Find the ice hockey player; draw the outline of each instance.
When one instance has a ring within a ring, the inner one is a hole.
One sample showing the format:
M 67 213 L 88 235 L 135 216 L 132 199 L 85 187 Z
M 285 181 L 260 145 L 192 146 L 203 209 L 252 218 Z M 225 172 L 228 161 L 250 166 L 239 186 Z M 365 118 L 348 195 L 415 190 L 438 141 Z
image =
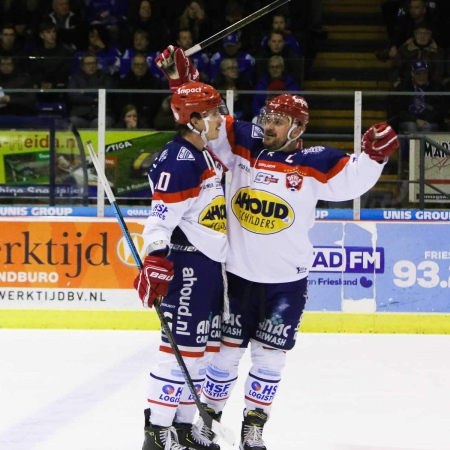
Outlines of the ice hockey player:
M 374 125 L 367 130 L 362 139 L 362 153 L 358 157 L 327 146 L 318 146 L 302 149 L 298 145 L 309 119 L 308 105 L 304 98 L 298 95 L 282 94 L 270 101 L 261 117 L 261 126 L 247 122 L 235 121 L 229 115 L 221 127 L 219 138 L 208 143 L 210 147 L 232 174 L 231 183 L 226 193 L 227 204 L 229 248 L 226 263 L 231 319 L 223 324 L 221 349 L 209 364 L 201 399 L 219 418 L 237 380 L 239 361 L 250 343 L 252 364 L 245 382 L 244 413 L 241 431 L 240 450 L 266 450 L 263 438 L 263 429 L 271 413 L 272 406 L 286 361 L 286 353 L 294 347 L 301 318 L 307 297 L 307 276 L 312 263 L 313 249 L 308 234 L 315 222 L 315 208 L 318 200 L 339 201 L 354 199 L 371 189 L 378 180 L 389 157 L 399 146 L 398 138 L 390 126 L 384 123 Z M 170 55 L 178 49 L 169 48 L 164 51 L 168 67 L 170 67 Z M 184 80 L 171 80 L 171 74 L 165 71 L 170 83 Z M 185 68 L 191 65 L 186 57 Z
M 212 155 L 204 144 L 217 138 L 223 119 L 219 109 L 222 103 L 221 96 L 213 87 L 195 81 L 176 88 L 170 103 L 179 132 L 157 157 L 149 172 L 150 185 L 153 193 L 151 213 L 146 222 L 143 234 L 147 254 L 143 268 L 134 283 L 144 306 L 150 308 L 162 296 L 161 308 L 170 325 L 176 342 L 196 388 L 200 393 L 208 362 L 219 349 L 224 295 L 223 284 L 225 272 L 222 268 L 227 252 L 225 203 L 222 185 L 222 166 Z M 157 362 L 151 368 L 148 386 L 148 407 L 145 411 L 145 439 L 142 450 L 220 450 L 219 446 L 202 434 L 202 428 L 193 425 L 197 408 L 166 336 L 162 333 Z M 195 69 L 190 76 L 195 79 Z

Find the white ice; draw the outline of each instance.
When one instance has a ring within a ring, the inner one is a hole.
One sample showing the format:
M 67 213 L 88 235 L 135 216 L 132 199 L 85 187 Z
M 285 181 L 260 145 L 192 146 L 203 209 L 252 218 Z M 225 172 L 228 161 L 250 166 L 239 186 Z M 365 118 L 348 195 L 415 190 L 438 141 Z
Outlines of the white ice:
M 288 361 L 270 419 L 263 433 L 268 450 L 450 450 L 450 336 L 416 335 L 300 334 L 295 348 L 288 356 Z M 146 384 L 149 368 L 156 355 L 159 336 L 157 332 L 131 331 L 14 330 L 0 330 L 0 450 L 140 450 L 142 445 Z M 243 407 L 243 381 L 250 364 L 247 354 L 241 365 L 239 382 L 225 410 L 222 422 L 239 434 Z M 222 450 L 234 448 L 220 441 Z

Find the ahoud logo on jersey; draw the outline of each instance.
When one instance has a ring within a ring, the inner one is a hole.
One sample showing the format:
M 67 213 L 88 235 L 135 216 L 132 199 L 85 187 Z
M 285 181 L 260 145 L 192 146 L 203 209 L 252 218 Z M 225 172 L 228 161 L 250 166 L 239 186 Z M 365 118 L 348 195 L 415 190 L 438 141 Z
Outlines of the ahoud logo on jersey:
M 199 223 L 204 226 L 220 232 L 225 233 L 226 231 L 226 209 L 225 200 L 223 196 L 218 196 L 200 213 Z
M 123 237 L 118 241 L 116 250 L 119 260 L 126 265 L 131 266 L 136 266 L 136 263 L 130 248 L 125 238 Z M 141 258 L 145 257 L 144 239 L 141 234 L 131 232 L 130 236 Z
M 259 190 L 254 190 L 249 187 L 245 187 L 240 189 L 234 196 L 232 200 L 232 210 L 243 228 L 255 233 L 262 234 L 271 234 L 276 233 L 291 226 L 294 221 L 295 216 L 292 207 L 280 197 L 265 191 Z

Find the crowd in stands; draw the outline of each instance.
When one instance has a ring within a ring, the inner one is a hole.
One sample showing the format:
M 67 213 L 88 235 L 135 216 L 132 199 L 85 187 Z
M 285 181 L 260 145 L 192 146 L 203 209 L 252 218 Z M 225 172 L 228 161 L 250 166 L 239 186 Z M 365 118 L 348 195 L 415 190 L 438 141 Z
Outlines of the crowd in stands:
M 390 62 L 390 67 L 388 76 L 392 91 L 400 94 L 392 96 L 388 110 L 388 120 L 396 130 L 405 133 L 440 131 L 450 131 L 450 96 L 435 94 L 441 92 L 450 92 L 450 3 L 446 0 L 437 1 L 415 0 L 385 0 L 381 6 L 386 29 L 387 47 L 375 53 L 379 60 Z M 411 95 L 404 95 L 410 91 Z
M 168 85 L 162 73 L 155 64 L 155 58 L 166 46 L 173 44 L 187 50 L 266 5 L 263 0 L 229 0 L 210 2 L 198 0 L 3 0 L 0 5 L 0 115 L 32 115 L 52 112 L 65 114 L 75 126 L 82 128 L 96 127 L 98 122 L 98 88 L 144 91 L 107 94 L 106 127 L 173 129 L 174 125 L 169 106 Z M 310 60 L 314 51 L 311 42 L 325 34 L 321 26 L 321 1 L 306 1 L 302 2 L 290 2 L 258 20 L 256 25 L 244 27 L 193 55 L 192 59 L 200 73 L 201 81 L 209 83 L 221 90 L 250 91 L 255 90 L 300 91 L 305 75 L 305 60 Z M 251 120 L 265 104 L 266 95 L 243 95 L 236 92 L 234 112 L 236 118 Z M 35 89 L 31 92 L 7 92 L 11 89 Z

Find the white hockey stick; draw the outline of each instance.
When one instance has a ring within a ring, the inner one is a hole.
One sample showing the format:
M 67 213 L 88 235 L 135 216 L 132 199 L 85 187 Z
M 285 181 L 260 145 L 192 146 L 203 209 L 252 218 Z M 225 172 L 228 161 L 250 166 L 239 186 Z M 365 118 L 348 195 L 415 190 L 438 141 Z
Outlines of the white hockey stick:
M 243 27 L 257 19 L 272 11 L 282 5 L 290 1 L 291 0 L 277 0 L 272 3 L 251 14 L 228 27 L 212 36 L 197 44 L 190 48 L 185 51 L 185 55 L 189 56 L 205 48 L 221 39 L 231 33 Z
M 158 302 L 154 302 L 154 306 L 160 320 L 162 328 L 170 344 L 180 368 L 183 373 L 187 385 L 193 397 L 199 412 L 200 417 L 203 419 L 204 424 L 214 432 L 218 436 L 222 438 L 230 445 L 234 445 L 235 441 L 235 436 L 233 431 L 212 418 L 204 408 L 199 398 L 194 385 L 184 361 L 176 343 L 168 323 L 160 307 L 161 297 Z M 103 169 L 100 164 L 91 141 L 87 141 L 86 146 L 90 155 L 98 176 L 104 188 L 108 199 L 113 209 L 127 243 L 137 266 L 141 270 L 143 265 L 138 252 L 132 240 L 122 215 Z

